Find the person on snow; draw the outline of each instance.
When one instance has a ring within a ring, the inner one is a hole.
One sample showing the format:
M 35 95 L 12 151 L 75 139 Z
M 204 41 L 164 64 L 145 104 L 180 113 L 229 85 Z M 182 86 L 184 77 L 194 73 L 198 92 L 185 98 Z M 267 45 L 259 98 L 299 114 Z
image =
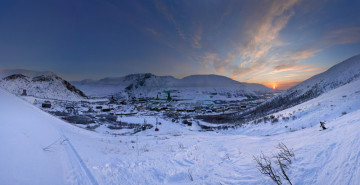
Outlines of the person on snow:
M 327 129 L 325 126 L 325 122 L 320 122 L 320 126 L 323 130 Z

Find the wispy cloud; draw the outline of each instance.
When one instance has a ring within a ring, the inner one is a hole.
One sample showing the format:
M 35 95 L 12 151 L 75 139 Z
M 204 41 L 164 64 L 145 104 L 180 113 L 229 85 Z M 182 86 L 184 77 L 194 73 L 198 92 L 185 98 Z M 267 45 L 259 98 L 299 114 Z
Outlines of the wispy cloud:
M 145 28 L 145 32 L 146 31 L 151 34 L 151 35 L 155 37 L 159 37 L 160 35 L 160 33 L 154 29 L 152 28 Z
M 274 65 L 274 67 L 273 71 L 283 71 L 288 70 L 286 71 L 292 70 L 296 70 L 303 67 L 298 64 L 298 63 L 305 59 L 315 56 L 315 55 L 322 50 L 318 49 L 305 49 L 303 50 L 289 51 L 285 53 L 282 53 L 281 56 L 277 56 L 271 60 L 269 61 L 272 62 Z
M 181 38 L 185 40 L 186 38 L 184 33 L 180 26 L 177 22 L 174 17 L 170 12 L 165 4 L 160 0 L 156 0 L 155 3 L 155 5 L 158 11 L 162 13 L 169 22 L 173 24 L 178 33 L 178 34 Z
M 277 46 L 278 42 L 274 42 L 278 37 L 279 33 L 287 24 L 290 18 L 294 15 L 294 11 L 292 11 L 292 7 L 299 1 L 297 0 L 278 0 L 271 3 L 263 16 L 252 24 L 247 31 L 250 39 L 244 46 L 239 47 L 238 51 L 241 55 L 241 58 L 247 61 L 242 63 L 242 66 L 253 63 L 268 53 L 270 49 Z M 251 21 L 251 16 L 249 21 Z
M 345 28 L 344 28 L 333 30 L 327 34 L 326 35 L 321 43 L 327 46 L 330 46 L 340 44 L 344 44 L 355 43 L 360 41 L 360 27 L 347 27 Z
M 243 10 L 241 14 L 233 10 L 237 1 L 230 1 L 227 6 L 223 6 L 220 15 L 215 24 L 210 24 L 204 20 L 202 16 L 197 17 L 192 14 L 187 15 L 188 11 L 180 10 L 160 0 L 156 0 L 155 5 L 157 12 L 170 23 L 169 26 L 176 29 L 176 31 L 166 31 L 159 28 L 146 29 L 156 40 L 174 49 L 190 60 L 196 61 L 205 68 L 197 71 L 221 74 L 231 77 L 236 80 L 254 82 L 265 82 L 263 76 L 267 76 L 267 80 L 275 79 L 280 80 L 279 75 L 285 80 L 291 79 L 298 80 L 324 70 L 324 67 L 317 65 L 309 65 L 307 62 L 313 57 L 324 50 L 324 48 L 339 44 L 355 43 L 360 41 L 360 28 L 356 26 L 329 31 L 307 43 L 306 42 L 298 44 L 291 41 L 291 37 L 283 37 L 282 32 L 287 26 L 294 15 L 297 15 L 299 10 L 300 12 L 307 8 L 303 6 L 303 0 L 271 0 L 258 2 L 248 1 L 242 5 L 251 7 L 251 11 Z M 184 22 L 183 17 L 190 17 L 195 16 L 187 25 L 179 24 Z M 180 12 L 185 13 L 182 17 L 176 16 L 175 12 Z M 235 21 L 232 26 L 228 26 L 230 21 L 239 20 L 239 24 Z M 222 31 L 229 33 L 228 37 Z M 189 3 L 185 7 L 190 8 Z
M 200 25 L 198 25 L 196 30 L 191 39 L 191 44 L 193 48 L 202 48 L 202 46 L 200 42 L 202 38 L 202 32 L 203 34 L 202 26 Z
M 278 38 L 280 32 L 287 24 L 294 13 L 292 9 L 300 0 L 276 0 L 259 5 L 253 11 L 254 13 L 249 15 L 244 25 L 245 29 L 239 31 L 239 34 L 246 38 L 244 42 L 237 43 L 234 51 L 230 52 L 225 56 L 221 56 L 211 53 L 210 52 L 211 60 L 208 58 L 209 53 L 204 55 L 202 62 L 206 61 L 214 66 L 214 69 L 218 72 L 228 71 L 228 72 L 232 73 L 233 78 L 238 79 L 250 73 L 266 70 L 269 66 L 273 65 L 276 60 L 271 56 L 269 56 L 269 51 L 277 47 L 284 46 L 286 43 L 280 41 Z

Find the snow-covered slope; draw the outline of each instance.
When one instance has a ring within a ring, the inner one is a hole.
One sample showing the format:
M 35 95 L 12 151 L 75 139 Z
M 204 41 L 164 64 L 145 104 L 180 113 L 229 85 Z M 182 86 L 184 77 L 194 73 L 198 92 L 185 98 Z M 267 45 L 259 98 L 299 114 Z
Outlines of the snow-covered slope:
M 331 122 L 341 117 L 360 111 L 360 79 L 357 80 L 352 82 L 325 93 L 324 93 L 318 97 L 297 105 L 267 116 L 267 124 L 260 124 L 256 129 L 246 130 L 246 135 L 247 134 L 262 134 L 262 135 L 283 133 L 285 132 L 299 130 L 312 127 L 319 127 L 319 121 Z M 264 123 L 264 119 L 263 116 L 253 122 Z M 270 119 L 271 115 L 274 119 Z M 244 134 L 245 132 L 240 132 Z
M 13 95 L 0 89 L 0 142 L 2 142 L 0 156 L 0 180 L 1 184 L 91 184 L 80 164 L 79 160 L 76 159 L 76 155 L 70 146 L 70 143 L 64 135 L 60 126 L 66 126 L 64 122 L 57 119 L 44 112 Z
M 278 96 L 272 98 L 257 107 L 256 109 L 246 112 L 240 116 L 248 115 L 252 116 L 256 115 L 260 115 L 260 116 L 293 106 L 309 100 L 329 91 L 354 81 L 360 78 L 360 55 L 357 55 L 346 60 L 332 67 L 326 71 L 320 74 L 314 76 L 297 85 L 284 92 Z
M 292 88 L 288 90 L 288 94 L 295 92 L 299 95 L 307 94 L 309 90 L 316 95 L 318 95 L 346 84 L 351 82 L 360 78 L 360 55 L 356 55 L 340 63 L 335 65 L 326 71 L 320 74 L 314 76 Z
M 51 99 L 70 100 L 80 100 L 86 97 L 84 93 L 66 81 L 56 75 L 52 73 L 47 73 L 42 75 L 33 77 L 33 78 L 20 74 L 15 74 L 5 77 L 0 80 L 0 87 L 14 94 L 19 95 L 23 94 L 23 90 L 26 90 L 27 95 L 34 96 L 34 97 Z
M 336 110 L 335 116 L 327 120 L 328 129 L 320 132 L 318 126 L 310 127 L 301 130 L 280 132 L 278 127 L 261 124 L 235 131 L 252 131 L 252 136 L 237 134 L 189 131 L 187 127 L 164 121 L 159 126 L 160 131 L 148 130 L 132 136 L 117 137 L 95 133 L 75 127 L 43 112 L 22 100 L 0 89 L 0 140 L 1 144 L 0 161 L 0 183 L 5 184 L 221 184 L 273 184 L 270 179 L 262 175 L 257 171 L 253 156 L 261 153 L 270 154 L 274 152 L 274 147 L 281 141 L 294 150 L 296 157 L 293 163 L 289 166 L 288 175 L 294 184 L 360 184 L 360 170 L 358 166 L 360 159 L 360 130 L 358 129 L 360 121 L 360 109 L 350 104 L 359 94 L 359 81 L 349 84 L 343 89 L 337 89 L 313 100 L 315 104 L 300 104 L 309 114 L 302 113 L 300 117 L 306 117 L 316 119 L 317 115 L 331 111 L 332 106 L 320 102 L 344 103 L 340 107 L 352 106 L 351 111 L 344 115 L 337 114 L 342 109 Z M 260 128 L 270 128 L 269 135 L 263 137 Z M 316 102 L 321 103 L 321 108 L 310 108 L 317 105 Z M 345 95 L 350 101 L 340 101 Z M 357 90 L 347 92 L 352 87 Z M 292 126 L 291 119 L 286 123 Z M 271 131 L 273 127 L 275 132 Z
M 52 72 L 46 71 L 38 71 L 22 69 L 0 69 L 0 79 L 1 79 L 8 76 L 16 74 L 21 74 L 25 76 L 33 78 L 34 77 L 43 75 L 47 75 L 52 74 Z
M 94 96 L 101 96 L 113 94 L 130 94 L 131 96 L 142 97 L 156 97 L 157 94 L 166 91 L 178 92 L 177 93 L 178 98 L 183 98 L 183 99 L 200 97 L 208 95 L 221 94 L 220 96 L 226 97 L 254 96 L 271 92 L 271 89 L 259 84 L 242 83 L 223 76 L 213 75 L 194 75 L 179 79 L 169 76 L 158 76 L 148 73 L 144 74 L 134 74 L 123 77 L 115 78 L 105 78 L 97 81 L 91 80 L 85 80 L 77 82 L 71 82 L 87 94 Z

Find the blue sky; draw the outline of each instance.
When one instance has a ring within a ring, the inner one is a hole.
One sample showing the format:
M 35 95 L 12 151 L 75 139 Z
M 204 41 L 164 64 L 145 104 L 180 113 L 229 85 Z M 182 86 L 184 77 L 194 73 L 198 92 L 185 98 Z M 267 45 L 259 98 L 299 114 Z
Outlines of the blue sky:
M 145 1 L 133 0 L 129 1 L 107 0 L 4 0 L 0 0 L 0 68 L 9 69 L 16 68 L 52 71 L 69 80 L 76 80 L 88 78 L 98 79 L 107 76 L 121 76 L 133 73 L 150 72 L 159 75 L 172 75 L 176 77 L 182 77 L 193 74 L 214 74 L 223 75 L 239 81 L 260 83 L 270 86 L 276 85 L 281 88 L 286 88 L 327 69 L 337 63 L 354 55 L 360 54 L 360 1 L 318 0 L 268 0 L 264 1 L 256 0 L 209 0 L 173 1 L 167 0 Z

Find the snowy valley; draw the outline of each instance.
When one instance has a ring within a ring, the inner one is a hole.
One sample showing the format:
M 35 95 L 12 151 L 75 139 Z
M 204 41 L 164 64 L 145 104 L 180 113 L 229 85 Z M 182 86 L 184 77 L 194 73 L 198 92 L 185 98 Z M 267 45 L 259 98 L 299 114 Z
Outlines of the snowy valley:
M 179 79 L 149 74 L 138 74 L 117 78 L 106 78 L 98 81 L 90 80 L 68 82 L 52 73 L 1 70 L 0 93 L 0 140 L 3 144 L 0 155 L 0 183 L 5 184 L 274 184 L 272 180 L 258 171 L 254 157 L 261 154 L 270 155 L 277 152 L 275 147 L 281 142 L 293 150 L 295 156 L 287 172 L 293 184 L 360 184 L 360 178 L 360 129 L 360 54 L 336 65 L 323 73 L 315 76 L 284 92 L 274 91 L 262 85 L 237 82 L 225 77 L 213 75 L 196 75 Z M 327 129 L 323 131 L 319 126 L 320 121 L 325 122 Z

